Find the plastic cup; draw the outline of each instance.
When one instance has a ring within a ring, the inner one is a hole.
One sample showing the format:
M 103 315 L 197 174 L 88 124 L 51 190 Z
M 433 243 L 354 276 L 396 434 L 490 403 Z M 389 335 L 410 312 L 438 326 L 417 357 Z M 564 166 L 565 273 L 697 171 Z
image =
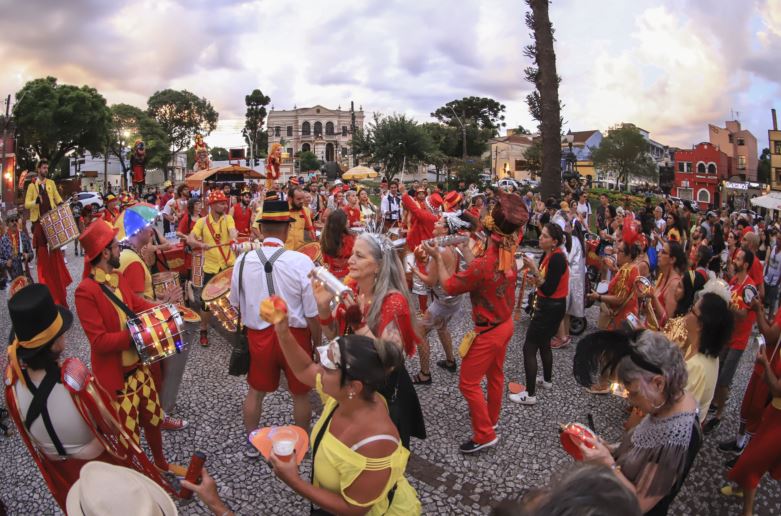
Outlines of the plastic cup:
M 281 460 L 285 462 L 289 462 L 293 458 L 298 437 L 297 433 L 291 429 L 287 428 L 278 428 L 271 432 L 270 437 L 272 444 L 272 449 L 275 455 Z

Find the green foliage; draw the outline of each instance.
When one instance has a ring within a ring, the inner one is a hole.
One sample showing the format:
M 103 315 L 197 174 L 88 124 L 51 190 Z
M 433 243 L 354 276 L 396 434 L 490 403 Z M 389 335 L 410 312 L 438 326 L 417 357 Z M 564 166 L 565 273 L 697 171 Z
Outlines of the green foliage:
M 254 89 L 251 94 L 245 96 L 245 104 L 247 108 L 245 115 L 245 125 L 242 131 L 242 135 L 250 150 L 255 150 L 250 154 L 255 157 L 265 156 L 268 145 L 268 135 L 266 131 L 263 131 L 263 127 L 267 113 L 266 107 L 271 101 L 270 97 L 265 95 L 258 89 Z
M 516 128 L 515 133 L 521 135 L 531 135 L 532 133 L 521 125 L 520 125 Z
M 386 117 L 375 114 L 373 121 L 369 123 L 365 129 L 354 134 L 353 140 L 358 156 L 364 158 L 371 164 L 377 164 L 383 167 L 385 176 L 390 180 L 400 173 L 404 165 L 413 166 L 425 160 L 435 149 L 428 132 L 419 124 L 403 115 L 396 114 Z
M 469 159 L 465 161 L 461 159 L 457 159 L 452 163 L 452 168 L 455 172 L 455 176 L 459 182 L 462 180 L 468 184 L 472 183 L 479 184 L 481 183 L 480 174 L 484 171 L 488 164 L 481 160 L 473 160 Z
M 214 147 L 210 149 L 210 157 L 212 161 L 227 161 L 229 158 L 229 154 L 228 150 L 222 147 Z
M 759 158 L 757 170 L 757 181 L 761 183 L 769 184 L 771 180 L 770 152 L 770 148 L 764 148 Z
M 188 147 L 194 139 L 195 134 L 199 133 L 205 136 L 211 133 L 216 127 L 219 115 L 208 100 L 201 98 L 186 90 L 177 90 L 167 89 L 154 93 L 148 100 L 148 114 L 156 120 L 167 136 L 170 145 L 165 163 L 169 163 L 172 156 Z
M 637 213 L 645 207 L 645 199 L 646 195 L 639 195 L 607 189 L 599 188 L 591 188 L 588 192 L 588 200 L 593 204 L 594 212 L 596 212 L 596 208 L 599 204 L 599 196 L 605 194 L 608 198 L 609 204 L 615 207 L 621 206 L 625 206 L 625 201 L 628 197 L 630 201 L 632 209 Z
M 303 151 L 298 154 L 299 166 L 301 172 L 307 172 L 319 169 L 322 163 L 313 152 L 309 151 Z
M 146 154 L 146 169 L 163 169 L 166 165 L 169 146 L 166 134 L 155 119 L 139 108 L 126 104 L 115 104 L 110 107 L 111 117 L 111 123 L 106 136 L 108 144 L 109 154 L 118 158 L 125 174 L 130 168 L 130 159 L 135 141 L 139 139 L 144 141 Z
M 614 174 L 618 181 L 628 185 L 630 178 L 635 177 L 642 177 L 655 179 L 657 174 L 657 168 L 654 161 L 647 152 L 648 144 L 638 129 L 629 123 L 609 131 L 598 148 L 592 150 L 592 157 L 595 168 Z
M 472 96 L 449 102 L 432 113 L 431 116 L 446 126 L 456 138 L 448 137 L 447 145 L 441 149 L 446 156 L 459 157 L 464 156 L 462 122 L 466 130 L 466 154 L 470 156 L 478 156 L 483 154 L 487 149 L 488 140 L 498 135 L 501 127 L 505 126 L 505 106 L 490 98 Z
M 30 169 L 34 166 L 34 159 L 45 158 L 50 161 L 50 169 L 55 170 L 58 162 L 64 157 L 72 153 L 83 154 L 86 150 L 94 154 L 105 152 L 105 138 L 110 122 L 110 113 L 105 100 L 95 89 L 87 86 L 59 85 L 55 77 L 48 77 L 28 81 L 16 95 L 17 102 L 13 110 L 19 136 L 17 150 L 20 160 L 20 166 Z
M 532 146 L 527 149 L 524 154 L 524 158 L 527 163 L 527 169 L 533 177 L 537 177 L 541 175 L 542 169 L 543 154 L 542 153 L 542 143 L 540 138 L 533 140 Z

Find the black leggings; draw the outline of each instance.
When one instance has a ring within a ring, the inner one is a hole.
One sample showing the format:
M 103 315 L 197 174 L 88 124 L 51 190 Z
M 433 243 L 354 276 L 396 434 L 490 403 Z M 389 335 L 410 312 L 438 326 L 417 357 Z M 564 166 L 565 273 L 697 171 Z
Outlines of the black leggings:
M 550 342 L 557 332 L 560 324 L 565 314 L 566 304 L 566 298 L 554 299 L 537 296 L 534 305 L 534 310 L 530 324 L 527 329 L 524 347 L 524 367 L 526 378 L 526 388 L 530 396 L 536 393 L 536 380 L 538 368 L 536 356 L 539 349 L 543 367 L 543 379 L 549 383 L 552 378 L 552 353 Z

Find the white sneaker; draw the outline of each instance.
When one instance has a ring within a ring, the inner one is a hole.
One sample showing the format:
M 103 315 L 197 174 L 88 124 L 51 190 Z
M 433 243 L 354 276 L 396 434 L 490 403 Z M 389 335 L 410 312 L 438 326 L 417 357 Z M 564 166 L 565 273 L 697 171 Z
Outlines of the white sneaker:
M 545 389 L 551 389 L 552 387 L 552 382 L 548 382 L 544 381 L 544 377 L 540 376 L 539 375 L 536 379 L 536 382 L 539 387 L 540 386 Z
M 528 391 L 522 391 L 522 392 L 515 394 L 510 393 L 509 398 L 513 402 L 525 405 L 535 405 L 537 402 L 537 397 L 529 395 Z

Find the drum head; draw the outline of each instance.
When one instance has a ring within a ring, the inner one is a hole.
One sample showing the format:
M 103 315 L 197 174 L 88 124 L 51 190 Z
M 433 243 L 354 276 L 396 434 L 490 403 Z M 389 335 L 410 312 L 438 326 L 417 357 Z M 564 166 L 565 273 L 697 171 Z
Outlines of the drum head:
M 303 245 L 297 249 L 297 251 L 304 254 L 310 258 L 314 262 L 319 262 L 322 256 L 321 251 L 320 243 L 316 242 L 311 242 Z
M 606 281 L 602 281 L 597 284 L 596 290 L 597 294 L 603 295 L 607 293 L 609 289 L 609 283 Z
M 198 313 L 188 308 L 183 305 L 176 305 L 176 306 L 180 313 L 184 322 L 189 323 L 198 323 L 202 320 Z
M 229 267 L 229 268 L 215 275 L 203 288 L 201 299 L 206 302 L 219 298 L 230 291 L 233 267 Z
M 753 300 L 758 296 L 758 292 L 756 288 L 752 285 L 748 285 L 744 288 L 743 295 L 743 300 L 746 305 L 750 305 Z
M 560 441 L 565 451 L 576 460 L 583 460 L 583 455 L 578 444 L 584 442 L 586 438 L 593 439 L 595 437 L 592 431 L 587 427 L 578 423 L 569 423 L 562 428 L 560 435 Z

